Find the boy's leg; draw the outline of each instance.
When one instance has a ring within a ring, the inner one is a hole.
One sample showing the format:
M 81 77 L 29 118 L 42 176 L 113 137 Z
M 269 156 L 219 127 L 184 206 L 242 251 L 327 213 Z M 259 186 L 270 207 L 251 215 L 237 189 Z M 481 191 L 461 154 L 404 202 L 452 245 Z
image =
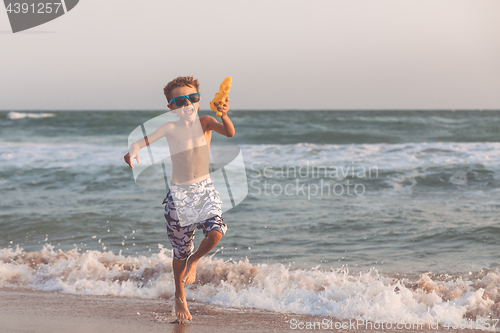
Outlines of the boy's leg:
M 194 283 L 196 276 L 196 268 L 198 260 L 211 251 L 218 243 L 223 236 L 221 232 L 217 230 L 208 231 L 206 237 L 201 241 L 199 246 L 197 250 L 188 258 L 187 263 L 187 267 L 183 277 L 180 283 Z
M 195 225 L 185 226 L 180 226 L 179 219 L 175 205 L 174 205 L 170 189 L 164 201 L 165 205 L 165 214 L 168 238 L 173 248 L 173 256 L 172 263 L 174 275 L 175 289 L 175 314 L 179 320 L 193 320 L 187 306 L 184 284 L 182 278 L 186 269 L 186 260 L 192 252 L 194 248 L 193 241 L 194 239 Z
M 182 278 L 185 272 L 186 268 L 186 260 L 181 260 L 173 258 L 172 262 L 174 274 L 175 288 L 175 310 L 177 318 L 182 319 L 192 320 L 192 317 L 188 309 L 186 300 L 186 296 L 184 288 L 184 283 L 182 282 Z
M 182 282 L 187 283 L 194 283 L 196 278 L 196 268 L 198 260 L 211 251 L 225 234 L 227 230 L 227 226 L 222 219 L 222 204 L 219 193 L 215 189 L 214 185 L 210 177 L 198 183 L 197 188 L 193 193 L 196 202 L 195 206 L 201 216 L 212 216 L 207 219 L 196 223 L 198 229 L 202 229 L 205 237 L 201 242 L 197 250 L 188 258 L 186 270 L 183 277 Z

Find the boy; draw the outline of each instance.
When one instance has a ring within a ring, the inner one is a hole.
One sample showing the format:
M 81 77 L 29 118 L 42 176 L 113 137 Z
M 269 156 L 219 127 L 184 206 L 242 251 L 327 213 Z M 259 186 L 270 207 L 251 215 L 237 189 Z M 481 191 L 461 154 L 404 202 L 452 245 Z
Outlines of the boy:
M 219 194 L 215 189 L 209 175 L 209 156 L 212 131 L 230 137 L 234 136 L 235 130 L 233 125 L 227 114 L 229 110 L 229 97 L 223 105 L 215 105 L 222 114 L 222 125 L 212 116 L 197 117 L 200 96 L 198 80 L 188 77 L 178 77 L 165 86 L 164 93 L 168 103 L 168 108 L 177 114 L 179 120 L 161 125 L 156 131 L 131 145 L 129 149 L 129 153 L 124 156 L 126 163 L 134 168 L 133 158 L 139 163 L 138 151 L 161 138 L 165 137 L 168 142 L 172 163 L 172 178 L 169 191 L 165 200 L 165 215 L 169 240 L 174 248 L 173 268 L 175 283 L 175 312 L 179 321 L 192 320 L 186 301 L 184 283 L 194 283 L 196 276 L 196 268 L 198 260 L 214 248 L 228 229 L 222 219 L 221 202 Z M 195 223 L 198 229 L 203 229 L 205 237 L 196 251 L 192 254 L 195 228 Z

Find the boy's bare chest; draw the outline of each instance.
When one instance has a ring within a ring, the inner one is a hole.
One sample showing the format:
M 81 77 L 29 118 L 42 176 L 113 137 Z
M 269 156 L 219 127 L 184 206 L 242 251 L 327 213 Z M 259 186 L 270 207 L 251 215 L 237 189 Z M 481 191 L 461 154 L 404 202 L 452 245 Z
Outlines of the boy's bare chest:
M 192 151 L 196 148 L 204 146 L 210 146 L 211 136 L 211 131 L 205 131 L 200 127 L 195 128 L 187 131 L 179 130 L 175 130 L 169 133 L 166 137 L 168 142 L 170 153 L 172 155 L 188 151 Z

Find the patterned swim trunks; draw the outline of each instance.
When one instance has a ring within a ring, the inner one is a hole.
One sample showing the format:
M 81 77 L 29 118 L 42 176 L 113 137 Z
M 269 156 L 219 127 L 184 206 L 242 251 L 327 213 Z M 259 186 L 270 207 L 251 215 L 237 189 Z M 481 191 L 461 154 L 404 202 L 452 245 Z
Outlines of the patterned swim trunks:
M 211 179 L 208 178 L 198 183 L 183 185 L 175 185 L 171 183 L 169 192 L 163 202 L 165 205 L 165 210 L 166 226 L 169 240 L 173 247 L 174 259 L 186 260 L 191 254 L 194 248 L 195 223 L 198 229 L 202 229 L 205 237 L 207 237 L 209 231 L 214 230 L 218 231 L 223 235 L 227 232 L 227 227 L 222 218 L 222 203 L 218 192 L 216 191 Z

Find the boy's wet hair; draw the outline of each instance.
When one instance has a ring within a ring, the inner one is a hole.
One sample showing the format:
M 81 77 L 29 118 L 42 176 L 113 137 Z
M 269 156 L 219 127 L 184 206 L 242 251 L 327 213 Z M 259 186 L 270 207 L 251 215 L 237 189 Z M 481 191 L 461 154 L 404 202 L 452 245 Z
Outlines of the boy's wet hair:
M 173 80 L 166 85 L 163 90 L 168 103 L 171 100 L 172 96 L 172 92 L 175 88 L 185 86 L 194 87 L 198 93 L 199 91 L 199 83 L 197 79 L 195 79 L 191 76 L 187 76 L 183 77 L 178 77 Z

